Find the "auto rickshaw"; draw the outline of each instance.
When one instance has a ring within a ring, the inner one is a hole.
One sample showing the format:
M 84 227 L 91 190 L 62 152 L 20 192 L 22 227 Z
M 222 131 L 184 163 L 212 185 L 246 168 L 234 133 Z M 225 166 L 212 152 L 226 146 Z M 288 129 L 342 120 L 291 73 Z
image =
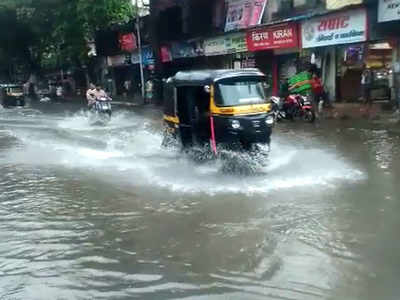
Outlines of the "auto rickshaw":
M 217 156 L 219 149 L 239 150 L 244 151 L 251 150 L 261 144 L 269 146 L 272 129 L 274 125 L 274 117 L 271 111 L 271 105 L 268 100 L 265 92 L 267 87 L 265 75 L 257 69 L 243 69 L 239 70 L 207 70 L 179 72 L 164 83 L 164 118 L 165 128 L 163 145 L 168 144 L 172 141 L 178 141 L 184 149 L 199 146 L 206 146 Z
M 25 100 L 23 91 L 23 87 L 22 85 L 14 84 L 4 84 L 0 85 L 0 99 L 1 103 L 4 107 L 17 106 L 25 106 Z

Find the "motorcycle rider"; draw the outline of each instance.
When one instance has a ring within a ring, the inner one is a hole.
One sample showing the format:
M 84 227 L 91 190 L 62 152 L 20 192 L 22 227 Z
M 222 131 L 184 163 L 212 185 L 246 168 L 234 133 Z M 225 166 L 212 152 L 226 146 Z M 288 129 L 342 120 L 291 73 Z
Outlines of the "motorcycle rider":
M 100 99 L 104 98 L 110 101 L 111 99 L 107 94 L 101 87 L 102 86 L 98 84 L 94 87 L 93 83 L 92 85 L 91 83 L 90 87 L 87 92 L 88 107 L 91 108 L 96 102 L 97 101 L 103 101 Z

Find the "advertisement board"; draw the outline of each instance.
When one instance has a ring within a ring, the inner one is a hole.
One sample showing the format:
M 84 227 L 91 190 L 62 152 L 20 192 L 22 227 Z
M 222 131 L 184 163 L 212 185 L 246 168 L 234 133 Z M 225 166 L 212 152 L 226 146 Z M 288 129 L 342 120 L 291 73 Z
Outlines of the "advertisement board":
M 301 24 L 302 42 L 302 48 L 308 48 L 341 44 L 354 43 L 363 42 L 367 40 L 367 13 L 365 9 L 361 8 L 360 9 L 350 10 L 315 18 L 305 21 Z
M 396 20 L 400 20 L 400 0 L 379 0 L 378 17 L 378 22 L 384 22 Z
M 227 11 L 226 15 L 225 32 L 229 31 L 247 28 L 252 26 L 259 25 L 261 22 L 267 1 L 268 0 L 226 0 Z
M 299 44 L 297 25 L 293 23 L 282 25 L 251 30 L 247 32 L 246 40 L 249 51 L 256 51 L 272 49 L 298 48 Z
M 124 54 L 122 55 L 111 56 L 107 57 L 107 65 L 110 67 L 115 67 L 120 66 L 127 65 L 127 55 Z
M 213 38 L 207 39 L 204 41 L 204 48 L 205 54 L 206 56 L 217 55 L 221 55 L 226 54 L 225 45 L 225 41 L 223 37 L 217 37 Z
M 137 50 L 137 44 L 135 35 L 132 33 L 127 33 L 125 34 L 119 34 L 118 38 L 121 50 L 127 52 L 133 52 L 136 48 Z
M 153 54 L 152 47 L 150 46 L 144 46 L 142 49 L 142 59 L 143 65 L 151 65 L 155 63 L 154 55 Z M 134 64 L 139 64 L 139 55 L 138 51 L 135 51 L 131 56 L 131 63 Z
M 170 62 L 172 61 L 172 56 L 170 47 L 167 45 L 163 45 L 165 46 L 161 46 L 160 50 L 160 54 L 161 60 L 163 63 Z

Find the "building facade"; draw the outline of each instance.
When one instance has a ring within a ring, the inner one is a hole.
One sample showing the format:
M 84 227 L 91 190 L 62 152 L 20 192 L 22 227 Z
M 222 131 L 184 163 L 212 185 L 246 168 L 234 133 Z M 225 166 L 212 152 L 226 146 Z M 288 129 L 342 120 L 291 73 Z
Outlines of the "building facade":
M 150 5 L 150 14 L 147 18 L 145 29 L 142 54 L 146 77 L 156 76 L 160 81 L 182 70 L 217 68 L 236 68 L 257 67 L 266 74 L 270 94 L 277 94 L 282 81 L 298 72 L 312 67 L 319 72 L 331 101 L 353 101 L 359 98 L 361 86 L 361 73 L 364 66 L 371 67 L 374 75 L 373 97 L 377 99 L 393 98 L 397 79 L 396 72 L 400 72 L 398 61 L 399 54 L 398 25 L 399 20 L 397 7 L 399 0 L 219 0 L 151 0 Z M 112 71 L 117 71 L 117 89 L 126 77 L 132 77 L 134 82 L 138 82 L 139 66 L 139 56 L 137 50 L 108 54 L 108 64 Z M 121 70 L 125 68 L 125 76 Z

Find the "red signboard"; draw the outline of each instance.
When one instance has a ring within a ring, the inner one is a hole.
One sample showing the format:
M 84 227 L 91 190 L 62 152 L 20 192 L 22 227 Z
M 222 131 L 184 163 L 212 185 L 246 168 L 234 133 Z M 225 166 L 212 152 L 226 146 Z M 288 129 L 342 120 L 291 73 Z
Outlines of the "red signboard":
M 172 60 L 172 56 L 171 51 L 169 46 L 161 46 L 160 51 L 161 61 L 164 63 L 173 61 Z
M 256 51 L 272 49 L 279 49 L 299 47 L 299 44 L 297 26 L 296 24 L 286 24 L 277 26 L 251 30 L 247 32 L 247 45 L 249 51 Z
M 133 33 L 130 33 L 126 34 L 119 34 L 119 41 L 121 50 L 125 51 L 126 52 L 133 52 L 136 48 L 137 50 L 136 38 L 134 34 Z

